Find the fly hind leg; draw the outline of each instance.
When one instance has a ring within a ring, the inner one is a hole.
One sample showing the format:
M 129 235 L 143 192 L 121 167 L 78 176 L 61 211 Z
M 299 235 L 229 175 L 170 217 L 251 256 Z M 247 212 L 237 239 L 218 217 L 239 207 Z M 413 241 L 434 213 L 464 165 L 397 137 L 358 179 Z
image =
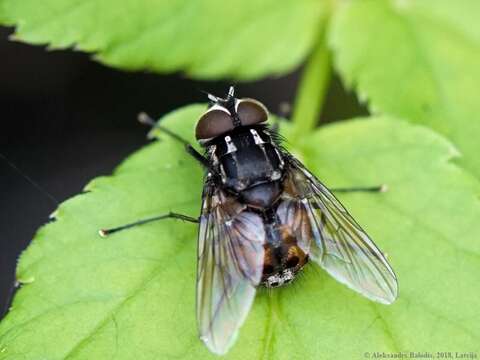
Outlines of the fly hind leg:
M 105 237 L 113 233 L 128 229 L 133 227 L 138 226 L 156 221 L 167 219 L 177 219 L 185 221 L 194 223 L 198 223 L 200 221 L 196 218 L 194 218 L 187 215 L 171 212 L 161 215 L 139 220 L 131 223 L 108 229 L 103 229 L 99 230 L 100 236 Z
M 364 187 L 360 187 L 340 188 L 331 188 L 332 192 L 341 192 L 345 193 L 352 192 L 386 192 L 388 189 L 387 185 L 384 184 L 379 186 Z
M 143 112 L 138 115 L 138 121 L 141 123 L 152 127 L 152 129 L 159 129 L 173 139 L 183 144 L 187 152 L 196 160 L 206 168 L 209 168 L 209 164 L 207 159 L 201 154 L 186 140 L 179 135 L 158 123 L 153 120 L 149 115 Z

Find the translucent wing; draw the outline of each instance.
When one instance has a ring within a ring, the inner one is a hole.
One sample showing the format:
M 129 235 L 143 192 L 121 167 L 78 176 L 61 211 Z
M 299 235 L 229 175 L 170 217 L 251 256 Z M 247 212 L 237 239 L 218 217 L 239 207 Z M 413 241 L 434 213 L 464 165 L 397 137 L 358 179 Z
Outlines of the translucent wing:
M 290 217 L 289 213 L 297 213 L 297 237 L 302 240 L 298 242 L 304 249 L 310 252 L 311 258 L 337 280 L 370 299 L 386 304 L 390 304 L 396 299 L 398 291 L 397 279 L 393 270 L 383 255 L 365 232 L 355 221 L 342 205 L 326 187 L 297 160 L 290 156 L 289 161 L 290 170 L 287 179 L 286 193 L 288 198 L 279 213 Z M 305 226 L 308 218 L 309 226 Z
M 211 351 L 218 354 L 225 354 L 235 341 L 238 331 L 246 318 L 255 297 L 256 287 L 260 282 L 263 269 L 265 234 L 262 219 L 256 214 L 247 210 L 245 206 L 241 204 L 207 181 L 205 188 L 198 242 L 197 293 L 196 313 L 199 332 L 200 337 Z

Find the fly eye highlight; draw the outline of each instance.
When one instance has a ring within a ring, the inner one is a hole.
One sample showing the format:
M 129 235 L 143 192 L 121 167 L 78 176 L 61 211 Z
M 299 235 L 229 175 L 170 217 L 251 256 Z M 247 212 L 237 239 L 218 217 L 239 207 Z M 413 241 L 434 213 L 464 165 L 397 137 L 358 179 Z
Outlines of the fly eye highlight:
M 196 129 L 196 139 L 200 141 L 207 141 L 229 131 L 234 130 L 234 125 L 231 117 L 229 113 L 223 110 L 217 109 L 213 109 L 206 112 L 200 119 L 197 124 Z
M 249 98 L 245 98 L 239 100 L 236 111 L 239 118 L 243 126 L 247 126 L 261 123 L 267 121 L 268 117 L 268 111 L 266 107 L 260 102 L 256 100 Z

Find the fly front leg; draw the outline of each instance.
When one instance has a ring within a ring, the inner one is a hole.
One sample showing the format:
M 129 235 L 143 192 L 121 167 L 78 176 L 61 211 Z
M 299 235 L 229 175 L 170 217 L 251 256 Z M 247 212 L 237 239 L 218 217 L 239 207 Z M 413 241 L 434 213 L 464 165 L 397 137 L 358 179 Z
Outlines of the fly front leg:
M 209 168 L 209 164 L 207 159 L 201 154 L 186 140 L 179 135 L 154 121 L 149 115 L 143 112 L 138 115 L 138 121 L 141 123 L 152 127 L 152 129 L 159 129 L 173 139 L 183 144 L 188 154 L 189 154 L 196 160 L 206 168 Z
M 345 193 L 352 192 L 384 192 L 388 191 L 388 188 L 386 184 L 383 184 L 379 186 L 365 187 L 360 187 L 340 188 L 332 188 L 331 191 L 334 192 L 341 192 Z
M 108 229 L 103 229 L 99 230 L 100 236 L 105 237 L 113 233 L 128 229 L 133 227 L 138 226 L 156 221 L 167 219 L 177 219 L 193 223 L 199 223 L 199 219 L 187 215 L 171 212 L 161 215 L 139 220 L 131 223 Z
M 208 169 L 209 167 L 208 160 L 191 146 L 189 142 L 174 132 L 157 123 L 146 113 L 143 112 L 138 115 L 138 121 L 155 129 L 159 129 L 175 140 L 183 144 L 187 152 L 199 162 Z M 177 219 L 198 224 L 199 220 L 190 216 L 173 212 L 168 213 L 148 218 L 138 220 L 134 222 L 107 229 L 103 229 L 99 230 L 99 234 L 103 237 L 124 230 L 134 227 L 150 223 L 155 221 L 167 219 Z

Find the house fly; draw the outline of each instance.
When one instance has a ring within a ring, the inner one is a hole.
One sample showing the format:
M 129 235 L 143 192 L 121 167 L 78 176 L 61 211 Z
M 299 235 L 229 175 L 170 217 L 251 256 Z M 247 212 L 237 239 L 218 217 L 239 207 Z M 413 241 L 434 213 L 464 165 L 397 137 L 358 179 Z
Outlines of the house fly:
M 188 152 L 206 168 L 200 218 L 172 213 L 101 231 L 103 236 L 126 228 L 156 220 L 174 218 L 199 223 L 196 298 L 196 315 L 200 338 L 211 351 L 223 355 L 234 343 L 239 330 L 250 310 L 258 287 L 276 288 L 291 283 L 308 262 L 316 263 L 338 281 L 371 300 L 390 305 L 397 298 L 398 288 L 395 273 L 380 250 L 329 189 L 296 158 L 282 147 L 281 139 L 276 130 L 266 124 L 269 117 L 268 109 L 259 101 L 249 98 L 236 99 L 233 86 L 225 99 L 208 94 L 210 106 L 196 124 L 196 139 L 206 151 L 202 155 L 178 135 L 143 116 L 144 121 L 161 128 L 168 134 L 185 145 Z M 357 189 L 352 190 L 380 190 L 376 188 Z

